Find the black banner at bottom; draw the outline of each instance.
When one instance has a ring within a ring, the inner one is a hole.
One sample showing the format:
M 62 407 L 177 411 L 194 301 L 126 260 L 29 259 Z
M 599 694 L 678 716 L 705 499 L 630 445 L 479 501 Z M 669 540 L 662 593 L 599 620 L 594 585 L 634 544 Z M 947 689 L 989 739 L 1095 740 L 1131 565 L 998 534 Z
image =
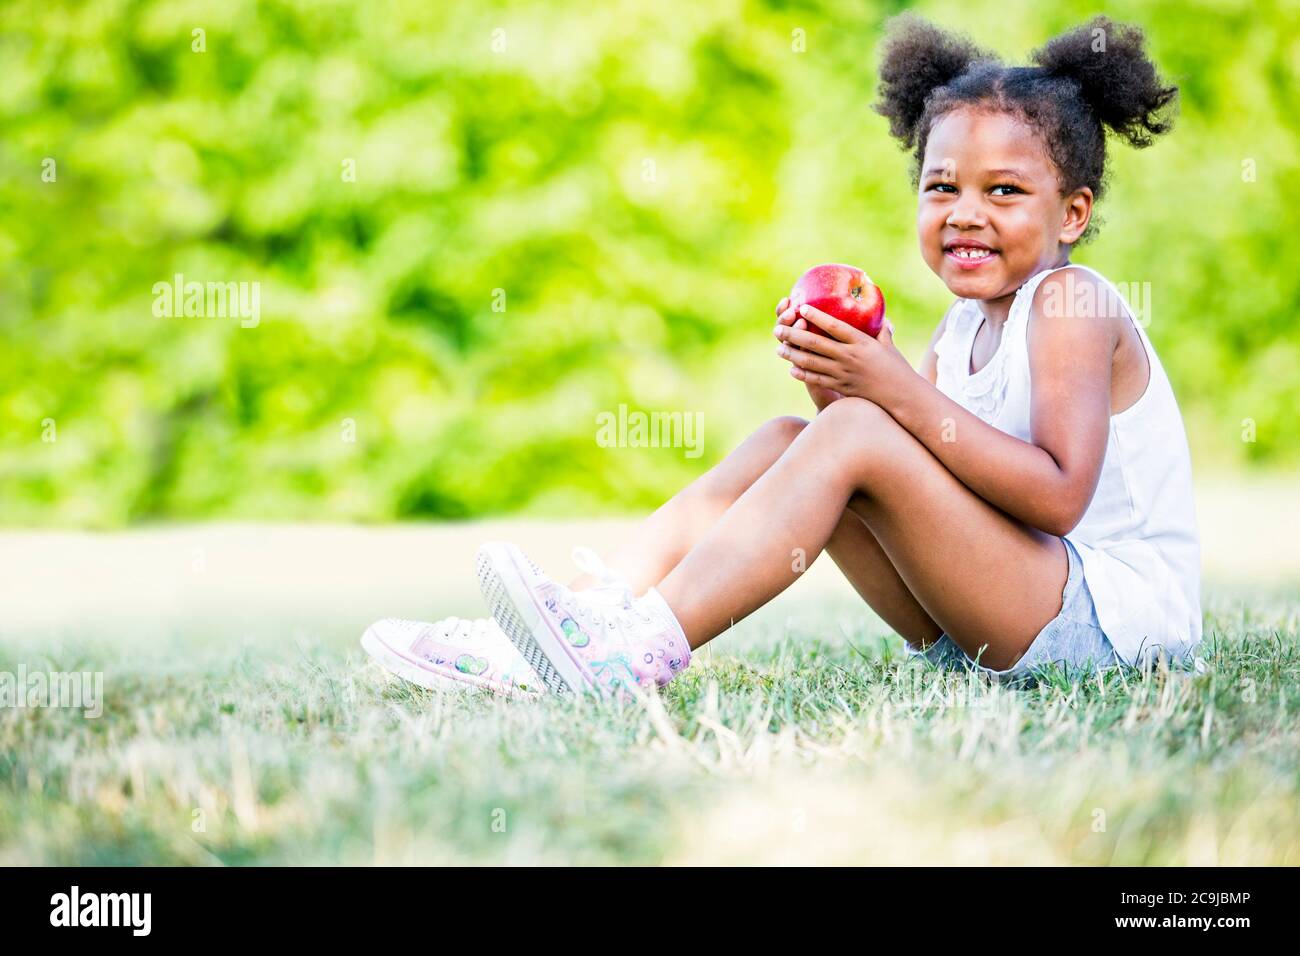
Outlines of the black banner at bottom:
M 232 941 L 338 942 L 340 930 L 428 940 L 441 924 L 458 930 L 476 923 L 500 940 L 512 936 L 522 943 L 544 925 L 567 925 L 578 937 L 602 936 L 643 907 L 654 916 L 638 922 L 638 937 L 655 926 L 678 931 L 680 919 L 695 924 L 706 939 L 711 928 L 733 943 L 751 934 L 759 938 L 775 926 L 803 933 L 922 928 L 929 944 L 938 936 L 960 941 L 974 932 L 1014 929 L 1015 934 L 1067 932 L 1071 942 L 1099 937 L 1197 935 L 1228 941 L 1233 933 L 1291 929 L 1291 871 L 1275 869 L 868 869 L 846 871 L 507 869 L 433 870 L 340 868 L 168 869 L 33 868 L 3 871 L 0 904 L 6 941 L 77 935 L 79 943 L 100 939 L 223 942 Z

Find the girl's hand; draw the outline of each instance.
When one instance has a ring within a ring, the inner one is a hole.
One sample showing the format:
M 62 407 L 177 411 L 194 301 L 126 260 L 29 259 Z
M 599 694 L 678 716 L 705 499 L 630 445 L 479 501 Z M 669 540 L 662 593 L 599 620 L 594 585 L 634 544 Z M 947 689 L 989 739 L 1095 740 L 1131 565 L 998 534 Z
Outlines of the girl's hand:
M 782 342 L 777 354 L 791 363 L 791 375 L 805 383 L 810 390 L 814 387 L 843 396 L 861 397 L 885 406 L 889 396 L 905 383 L 907 377 L 917 375 L 892 340 L 893 324 L 887 319 L 878 337 L 873 337 L 808 305 L 803 305 L 797 310 L 787 308 L 780 319 L 797 312 L 797 318 L 788 322 L 779 320 L 773 334 Z M 807 330 L 806 325 L 809 321 L 829 333 L 829 338 Z
M 795 309 L 791 308 L 790 297 L 783 297 L 776 308 L 779 326 L 788 326 L 800 331 L 805 331 L 809 328 L 805 319 L 797 317 Z M 806 382 L 806 389 L 818 412 L 843 396 L 835 390 Z

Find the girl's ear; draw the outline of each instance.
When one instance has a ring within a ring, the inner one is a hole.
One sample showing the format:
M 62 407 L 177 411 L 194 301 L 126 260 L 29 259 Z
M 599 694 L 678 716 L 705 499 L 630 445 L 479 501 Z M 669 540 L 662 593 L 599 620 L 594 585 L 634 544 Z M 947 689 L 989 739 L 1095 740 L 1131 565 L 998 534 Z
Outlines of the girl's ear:
M 1074 244 L 1086 228 L 1090 219 L 1093 203 L 1093 193 L 1089 187 L 1085 186 L 1079 188 L 1066 199 L 1065 213 L 1059 238 L 1061 244 Z

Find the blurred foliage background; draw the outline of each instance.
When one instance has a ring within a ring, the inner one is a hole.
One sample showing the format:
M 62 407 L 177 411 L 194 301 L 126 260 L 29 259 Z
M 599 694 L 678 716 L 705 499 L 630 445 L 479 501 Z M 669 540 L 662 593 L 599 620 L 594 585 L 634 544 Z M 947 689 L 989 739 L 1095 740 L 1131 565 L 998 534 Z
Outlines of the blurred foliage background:
M 115 0 L 17 0 L 0 11 L 0 522 L 108 527 L 163 518 L 335 519 L 452 518 L 498 513 L 581 514 L 654 506 L 721 456 L 766 416 L 812 409 L 773 351 L 772 307 L 802 269 L 821 260 L 861 263 L 885 290 L 902 349 L 916 363 L 950 296 L 918 256 L 906 157 L 871 110 L 881 24 L 904 5 L 880 0 L 560 3 Z M 1099 12 L 1145 27 L 1154 58 L 1183 92 L 1176 131 L 1145 152 L 1115 146 L 1100 238 L 1074 255 L 1118 282 L 1151 282 L 1151 335 L 1178 390 L 1199 470 L 1294 467 L 1300 457 L 1300 214 L 1286 192 L 1300 164 L 1300 7 L 1286 0 L 1134 3 L 919 3 L 915 9 L 1020 63 L 1041 42 Z M 702 413 L 705 450 L 601 448 L 595 440 L 597 414 L 619 406 Z M 154 316 L 152 286 L 180 272 L 187 280 L 260 283 L 260 319 Z

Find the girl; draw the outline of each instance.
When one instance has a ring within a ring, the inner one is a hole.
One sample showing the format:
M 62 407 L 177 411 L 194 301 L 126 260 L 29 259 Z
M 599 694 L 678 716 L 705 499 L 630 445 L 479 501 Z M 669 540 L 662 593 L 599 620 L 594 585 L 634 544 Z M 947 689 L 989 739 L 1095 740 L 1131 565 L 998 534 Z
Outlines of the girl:
M 891 324 L 875 339 L 812 308 L 777 304 L 777 349 L 818 409 L 813 421 L 790 417 L 769 421 L 716 466 L 648 517 L 607 568 L 590 552 L 577 552 L 586 574 L 567 587 L 551 580 L 510 544 L 488 543 L 478 553 L 479 580 L 496 623 L 451 624 L 497 646 L 507 667 L 505 634 L 552 692 L 663 686 L 690 665 L 691 652 L 789 587 L 806 564 L 826 550 L 864 600 L 917 652 L 941 665 L 976 667 L 998 679 L 1026 680 L 1042 665 L 1107 666 L 1186 654 L 1200 641 L 1199 550 L 1187 443 L 1175 395 L 1147 336 L 1113 285 L 1091 269 L 1069 264 L 1073 247 L 1093 234 L 1092 210 L 1105 185 L 1105 128 L 1139 148 L 1170 127 L 1162 112 L 1175 98 L 1144 53 L 1142 32 L 1098 18 L 1045 44 L 1029 67 L 1007 67 L 966 42 L 911 16 L 895 18 L 882 55 L 879 112 L 890 120 L 890 132 L 913 152 L 921 257 L 955 296 L 915 370 L 893 344 Z

